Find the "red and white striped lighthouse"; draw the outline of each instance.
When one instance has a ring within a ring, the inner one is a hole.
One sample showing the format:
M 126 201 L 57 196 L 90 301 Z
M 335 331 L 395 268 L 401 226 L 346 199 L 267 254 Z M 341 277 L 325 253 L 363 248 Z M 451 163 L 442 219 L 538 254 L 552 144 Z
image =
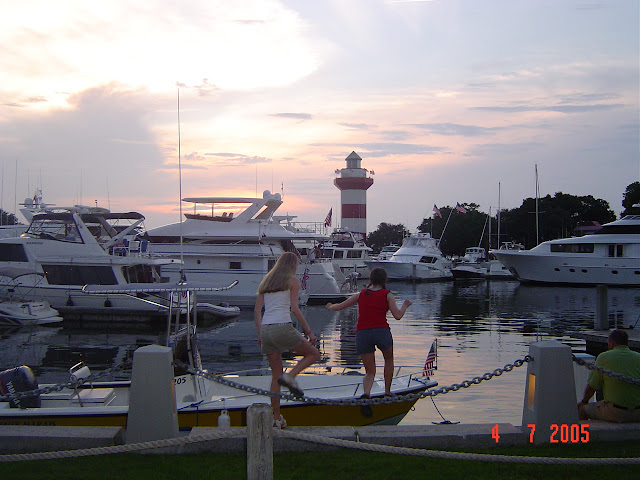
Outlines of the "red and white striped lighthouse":
M 373 183 L 373 179 L 367 176 L 367 170 L 361 167 L 361 157 L 353 151 L 346 159 L 346 168 L 335 171 L 341 176 L 334 179 L 334 183 L 341 192 L 341 226 L 355 233 L 361 234 L 362 238 L 366 238 L 366 191 Z

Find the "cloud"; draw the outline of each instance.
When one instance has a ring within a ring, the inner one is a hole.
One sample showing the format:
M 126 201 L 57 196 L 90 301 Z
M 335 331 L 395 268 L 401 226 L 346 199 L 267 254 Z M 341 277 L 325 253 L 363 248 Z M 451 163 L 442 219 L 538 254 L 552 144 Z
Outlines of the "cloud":
M 274 114 L 270 114 L 270 116 L 281 118 L 292 119 L 300 120 L 302 121 L 306 120 L 310 120 L 314 117 L 311 114 L 307 113 L 278 113 Z
M 206 153 L 205 156 L 210 157 L 219 157 L 216 159 L 214 158 L 215 166 L 242 166 L 266 163 L 271 163 L 272 159 L 266 157 L 252 156 L 234 153 Z
M 431 155 L 446 151 L 445 147 L 393 142 L 386 143 L 384 142 L 372 142 L 370 143 L 338 144 L 321 143 L 313 144 L 313 146 L 326 147 L 324 146 L 339 147 L 343 147 L 358 152 L 361 157 L 386 157 L 396 155 Z
M 449 123 L 435 123 L 431 124 L 411 124 L 411 126 L 425 130 L 429 133 L 448 136 L 480 136 L 493 133 L 504 128 L 500 127 L 485 127 L 470 125 L 465 125 Z
M 371 125 L 363 123 L 346 123 L 342 122 L 337 124 L 352 130 L 372 130 L 378 127 L 375 125 Z
M 516 106 L 496 106 L 492 107 L 488 106 L 480 107 L 471 107 L 472 110 L 478 110 L 499 112 L 508 113 L 533 112 L 545 112 L 543 111 L 563 113 L 567 114 L 609 110 L 618 109 L 626 106 L 622 104 L 606 104 L 602 105 L 577 105 L 535 106 L 528 106 L 524 105 Z

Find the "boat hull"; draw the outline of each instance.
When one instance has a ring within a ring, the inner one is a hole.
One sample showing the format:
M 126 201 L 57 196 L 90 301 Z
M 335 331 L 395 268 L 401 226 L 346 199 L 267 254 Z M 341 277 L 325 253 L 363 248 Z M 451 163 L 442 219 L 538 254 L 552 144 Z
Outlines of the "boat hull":
M 94 390 L 90 388 L 80 390 L 96 394 L 82 398 L 92 398 L 92 402 L 81 405 L 73 392 L 41 394 L 41 408 L 9 408 L 8 403 L 0 403 L 0 425 L 59 426 L 117 426 L 126 428 L 128 411 L 128 396 L 130 385 L 125 382 L 112 383 L 102 382 L 94 384 Z M 189 375 L 174 379 L 176 397 L 190 400 L 177 403 L 179 428 L 185 430 L 195 427 L 208 427 L 217 426 L 218 418 L 224 409 L 228 412 L 232 426 L 246 426 L 246 408 L 255 403 L 269 403 L 269 397 L 242 393 L 238 390 L 216 384 L 208 384 L 206 380 L 194 378 Z M 350 426 L 397 424 L 411 409 L 417 400 L 412 398 L 405 401 L 372 405 L 373 415 L 363 416 L 359 405 L 333 405 L 282 400 L 281 410 L 289 426 Z M 361 376 L 323 375 L 304 375 L 305 378 L 299 378 L 310 396 L 335 400 L 355 398 L 359 397 L 362 386 Z M 423 391 L 438 382 L 415 380 L 407 377 L 392 387 L 398 398 Z M 216 390 L 216 394 L 207 401 L 193 403 L 192 387 L 196 384 Z M 270 383 L 271 375 L 232 378 L 240 383 L 264 388 Z M 381 398 L 385 390 L 377 384 L 384 384 L 382 380 L 375 381 L 373 398 Z M 317 377 L 315 384 L 311 377 Z
M 367 265 L 370 269 L 377 268 L 384 268 L 387 273 L 389 280 L 429 281 L 441 281 L 450 280 L 454 277 L 449 268 L 440 268 L 436 267 L 431 264 L 426 264 L 405 262 L 383 261 L 367 261 Z
M 522 251 L 506 252 L 494 251 L 496 256 L 521 282 L 532 283 L 594 285 L 629 286 L 636 287 L 640 286 L 640 263 L 638 259 L 628 258 L 619 258 L 601 259 L 590 257 L 577 257 L 549 255 L 541 255 L 531 251 Z

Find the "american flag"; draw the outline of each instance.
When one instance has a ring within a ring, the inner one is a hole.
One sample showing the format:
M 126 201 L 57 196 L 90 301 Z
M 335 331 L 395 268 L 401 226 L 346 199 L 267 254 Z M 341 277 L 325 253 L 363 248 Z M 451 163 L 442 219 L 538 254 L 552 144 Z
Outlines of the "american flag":
M 434 203 L 433 211 L 438 217 L 443 218 L 441 213 L 437 206 Z
M 434 375 L 434 371 L 436 368 L 434 364 L 436 360 L 436 351 L 435 342 L 432 342 L 429 352 L 424 365 L 422 376 L 429 376 Z
M 306 290 L 307 286 L 307 282 L 310 277 L 309 274 L 309 268 L 305 268 L 302 278 L 301 283 L 301 288 L 302 290 Z
M 331 208 L 325 219 L 324 223 L 325 227 L 330 227 L 332 224 L 332 208 Z
M 458 203 L 457 202 L 455 209 L 461 213 L 466 213 L 467 211 L 463 206 Z

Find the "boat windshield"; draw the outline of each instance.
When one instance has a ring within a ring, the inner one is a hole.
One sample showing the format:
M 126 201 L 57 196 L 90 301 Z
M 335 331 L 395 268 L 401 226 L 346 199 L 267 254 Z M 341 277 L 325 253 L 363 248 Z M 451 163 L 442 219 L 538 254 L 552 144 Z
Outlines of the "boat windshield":
M 76 243 L 82 243 L 82 238 L 75 222 L 71 215 L 53 215 L 51 216 L 34 217 L 25 235 L 39 238 Z

